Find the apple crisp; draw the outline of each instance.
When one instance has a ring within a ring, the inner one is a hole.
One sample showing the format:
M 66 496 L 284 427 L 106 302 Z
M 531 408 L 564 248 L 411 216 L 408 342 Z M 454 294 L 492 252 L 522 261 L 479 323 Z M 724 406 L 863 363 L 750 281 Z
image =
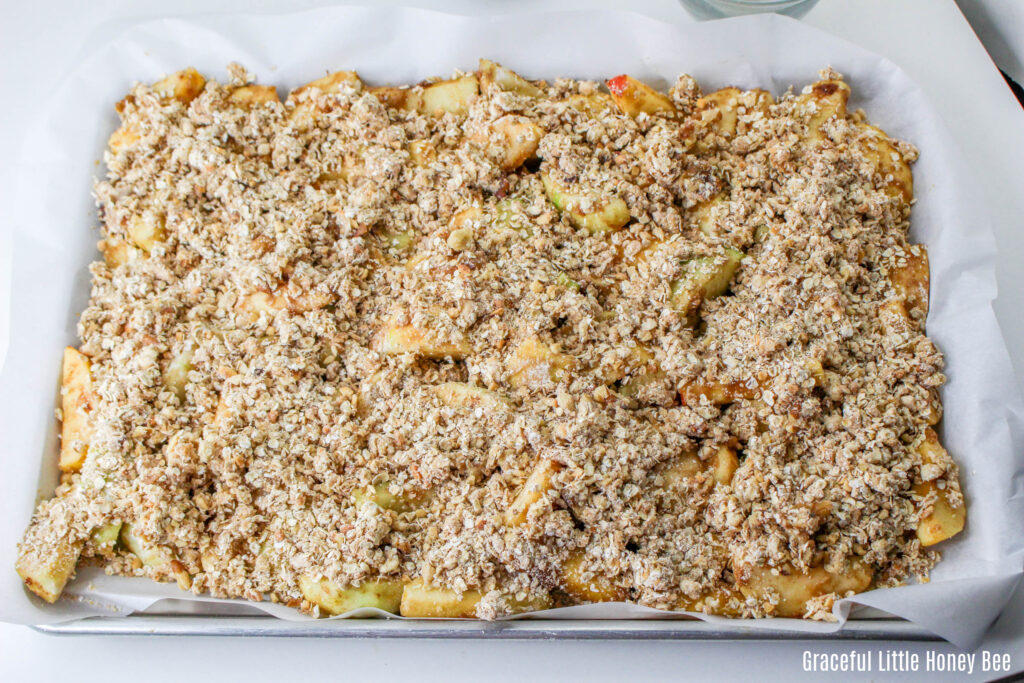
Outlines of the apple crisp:
M 966 515 L 956 467 L 933 430 L 941 416 L 942 355 L 925 333 L 929 272 L 925 247 L 908 241 L 915 150 L 846 108 L 850 87 L 831 69 L 801 93 L 726 88 L 706 94 L 686 75 L 662 93 L 635 79 L 530 81 L 485 59 L 476 72 L 405 88 L 367 86 L 352 72 L 334 73 L 291 92 L 285 101 L 236 64 L 221 85 L 188 68 L 151 86 L 138 84 L 116 107 L 123 123 L 109 140 L 106 177 L 95 185 L 103 259 L 91 265 L 92 295 L 77 327 L 82 344 L 64 352 L 60 488 L 37 509 L 20 549 L 17 569 L 31 590 L 53 602 L 80 563 L 100 564 L 109 573 L 172 581 L 195 593 L 279 602 L 322 616 L 369 606 L 407 616 L 480 617 L 607 600 L 739 617 L 790 616 L 830 620 L 834 599 L 926 576 L 940 555 L 930 547 L 960 532 Z

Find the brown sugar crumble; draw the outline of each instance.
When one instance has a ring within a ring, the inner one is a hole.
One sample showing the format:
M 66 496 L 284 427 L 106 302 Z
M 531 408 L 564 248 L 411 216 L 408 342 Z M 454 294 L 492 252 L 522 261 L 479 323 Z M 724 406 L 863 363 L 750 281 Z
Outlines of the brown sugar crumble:
M 929 289 L 926 251 L 908 241 L 915 147 L 893 139 L 845 107 L 850 88 L 830 69 L 812 86 L 780 96 L 728 88 L 706 94 L 686 75 L 663 95 L 624 75 L 607 82 L 531 81 L 484 61 L 479 71 L 408 88 L 373 88 L 344 71 L 294 91 L 284 102 L 235 64 L 224 86 L 186 70 L 152 86 L 137 85 L 117 107 L 123 124 L 110 140 L 106 177 L 95 185 L 105 259 L 92 264 L 92 296 L 78 327 L 88 392 L 75 393 L 65 372 L 64 479 L 56 497 L 41 504 L 20 548 L 19 571 L 37 594 L 54 573 L 70 576 L 79 555 L 115 574 L 146 576 L 214 596 L 277 601 L 320 615 L 370 605 L 408 615 L 494 618 L 518 611 L 609 600 L 741 617 L 788 616 L 829 619 L 835 598 L 926 576 L 940 555 L 928 547 L 960 531 L 964 512 L 957 468 L 931 429 L 941 418 L 942 355 L 924 331 Z M 88 431 L 71 431 L 67 397 L 75 398 Z

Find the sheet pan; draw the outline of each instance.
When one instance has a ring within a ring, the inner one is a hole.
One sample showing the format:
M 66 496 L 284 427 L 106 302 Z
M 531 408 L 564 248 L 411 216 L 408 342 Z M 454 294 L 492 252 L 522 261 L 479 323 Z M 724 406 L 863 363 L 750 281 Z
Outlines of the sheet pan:
M 60 347 L 75 342 L 75 323 L 88 295 L 87 263 L 95 257 L 96 223 L 89 190 L 107 136 L 117 123 L 112 104 L 137 80 L 150 81 L 188 64 L 222 80 L 226 63 L 237 60 L 283 92 L 333 69 L 354 68 L 370 83 L 404 83 L 474 67 L 478 56 L 500 61 L 530 77 L 604 78 L 624 71 L 662 87 L 684 71 L 695 76 L 707 90 L 728 85 L 769 88 L 776 94 L 815 81 L 817 70 L 830 65 L 847 75 L 855 93 L 851 105 L 865 108 L 873 122 L 923 149 L 915 171 L 916 198 L 911 236 L 930 246 L 933 305 L 927 329 L 948 357 L 943 440 L 959 463 L 969 507 L 969 529 L 943 548 L 946 556 L 928 584 L 875 591 L 837 602 L 835 624 L 783 619 L 739 622 L 715 617 L 683 622 L 658 611 L 627 605 L 594 605 L 543 612 L 543 621 L 455 622 L 457 626 L 431 626 L 432 620 L 313 620 L 264 602 L 254 607 L 269 616 L 232 616 L 235 605 L 207 599 L 198 608 L 169 586 L 86 571 L 68 588 L 66 599 L 48 607 L 25 593 L 13 571 L 0 572 L 0 620 L 38 625 L 51 632 L 237 632 L 307 635 L 357 635 L 418 633 L 423 636 L 480 637 L 502 632 L 514 637 L 591 637 L 600 632 L 612 637 L 740 637 L 854 637 L 865 632 L 896 639 L 933 633 L 966 647 L 978 642 L 1020 580 L 1024 545 L 1024 456 L 1021 400 L 991 305 L 995 292 L 992 232 L 953 142 L 921 92 L 895 64 L 784 16 L 763 15 L 678 27 L 626 12 L 576 12 L 472 18 L 411 9 L 337 7 L 279 16 L 212 15 L 201 19 L 147 21 L 93 48 L 43 107 L 19 157 L 20 201 L 14 208 L 11 269 L 8 307 L 9 349 L 0 373 L 0 432 L 3 436 L 4 491 L 15 513 L 0 521 L 0 567 L 13 567 L 14 549 L 35 500 L 52 492 L 55 479 L 56 426 L 54 417 Z M 884 619 L 857 606 L 871 606 L 913 622 Z M 179 607 L 140 616 L 159 602 Z

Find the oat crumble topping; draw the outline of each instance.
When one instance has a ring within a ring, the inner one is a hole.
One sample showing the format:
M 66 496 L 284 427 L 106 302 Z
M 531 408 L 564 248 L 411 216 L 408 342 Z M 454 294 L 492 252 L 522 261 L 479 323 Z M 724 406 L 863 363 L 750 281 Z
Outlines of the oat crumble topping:
M 763 91 L 703 93 L 691 77 L 682 76 L 654 111 L 629 112 L 625 81 L 609 80 L 613 99 L 595 83 L 564 79 L 511 88 L 480 75 L 463 111 L 428 110 L 430 82 L 405 91 L 372 88 L 355 79 L 298 90 L 282 102 L 251 86 L 252 75 L 232 64 L 227 85 L 207 80 L 188 102 L 140 84 L 118 105 L 123 124 L 106 155 L 107 175 L 95 188 L 106 259 L 92 264 L 92 296 L 78 326 L 92 381 L 85 461 L 37 511 L 20 552 L 43 554 L 69 542 L 111 573 L 174 580 L 194 593 L 277 601 L 315 613 L 323 611 L 299 586 L 302 576 L 343 586 L 414 580 L 459 593 L 478 591 L 475 616 L 492 619 L 529 605 L 556 606 L 606 599 L 745 617 L 780 615 L 828 618 L 837 596 L 926 576 L 939 557 L 915 533 L 936 504 L 962 508 L 956 465 L 940 446 L 921 456 L 940 411 L 943 356 L 925 333 L 927 270 L 923 247 L 908 242 L 914 146 L 890 139 L 845 105 L 846 84 L 829 69 L 814 86 L 773 99 Z M 163 561 L 149 561 L 127 541 L 98 543 L 94 529 L 119 522 Z M 785 576 L 810 575 L 820 582 L 792 609 Z M 692 283 L 705 272 L 724 279 L 720 294 Z

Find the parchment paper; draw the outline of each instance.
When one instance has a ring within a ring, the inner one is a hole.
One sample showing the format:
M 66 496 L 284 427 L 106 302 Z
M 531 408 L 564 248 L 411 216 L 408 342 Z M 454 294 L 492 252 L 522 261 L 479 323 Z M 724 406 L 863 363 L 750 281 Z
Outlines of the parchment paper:
M 16 546 L 36 501 L 52 493 L 56 477 L 56 407 L 61 347 L 76 343 L 75 324 L 89 293 L 88 263 L 96 258 L 97 222 L 90 194 L 106 139 L 117 123 L 113 107 L 135 81 L 150 81 L 188 65 L 223 81 L 227 62 L 238 60 L 281 93 L 334 69 L 356 69 L 369 83 L 406 83 L 475 67 L 479 56 L 494 59 L 534 79 L 567 76 L 597 80 L 625 72 L 661 87 L 690 72 L 707 90 L 728 85 L 767 88 L 776 94 L 815 81 L 817 69 L 830 65 L 846 75 L 853 89 L 852 107 L 864 107 L 872 121 L 892 134 L 916 143 L 923 153 L 914 170 L 917 201 L 912 218 L 912 238 L 928 245 L 932 272 L 928 333 L 946 354 L 949 381 L 944 390 L 943 441 L 959 464 L 969 509 L 967 530 L 942 547 L 945 556 L 927 584 L 868 592 L 836 603 L 837 624 L 785 619 L 743 621 L 745 627 L 827 632 L 840 628 L 854 606 L 868 606 L 911 620 L 963 647 L 974 647 L 1005 604 L 1021 575 L 1024 550 L 1024 409 L 991 303 L 996 294 L 993 233 L 959 153 L 922 93 L 894 63 L 785 17 L 763 15 L 678 27 L 624 12 L 570 12 L 470 18 L 409 9 L 337 7 L 281 16 L 211 16 L 198 21 L 164 20 L 140 24 L 92 50 L 50 97 L 27 136 L 17 165 L 18 199 L 9 210 L 11 259 L 0 258 L 0 282 L 11 281 L 9 302 L 0 301 L 0 333 L 9 329 L 9 349 L 0 374 L 1 485 L 9 512 L 0 519 L 0 620 L 37 624 L 144 609 L 164 600 L 190 596 L 171 586 L 83 570 L 57 605 L 46 605 L 24 590 L 13 569 Z M 667 618 L 667 613 L 629 605 L 605 604 L 546 611 L 543 618 Z M 286 620 L 309 618 L 276 604 L 248 604 Z M 734 621 L 702 616 L 727 627 Z

